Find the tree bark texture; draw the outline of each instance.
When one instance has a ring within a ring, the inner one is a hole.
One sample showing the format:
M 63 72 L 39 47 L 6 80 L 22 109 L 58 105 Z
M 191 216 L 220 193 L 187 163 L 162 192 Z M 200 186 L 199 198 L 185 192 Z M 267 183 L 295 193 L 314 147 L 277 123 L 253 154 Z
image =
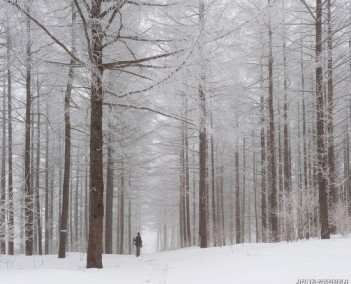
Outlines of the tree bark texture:
M 269 200 L 270 202 L 270 209 L 269 216 L 271 232 L 270 237 L 271 241 L 276 242 L 278 239 L 278 227 L 277 208 L 278 210 L 277 201 L 276 171 L 275 150 L 275 135 L 274 114 L 273 91 L 273 53 L 272 36 L 273 36 L 271 24 L 271 20 L 269 19 L 268 27 L 269 45 L 268 70 L 269 74 L 268 91 L 268 97 L 269 119 L 269 141 L 268 147 L 270 152 L 268 158 L 270 185 L 270 196 Z M 268 4 L 270 5 L 270 0 L 268 0 Z
M 316 0 L 316 112 L 317 116 L 316 120 L 316 132 L 317 154 L 317 180 L 319 195 L 319 215 L 321 230 L 321 239 L 330 239 L 328 215 L 328 202 L 327 185 L 328 183 L 326 175 L 327 165 L 327 153 L 325 145 L 325 117 L 324 108 L 323 85 L 322 53 L 322 0 Z
M 25 255 L 33 255 L 33 206 L 32 201 L 33 199 L 31 185 L 31 168 L 30 170 L 31 155 L 30 151 L 31 145 L 31 85 L 31 51 L 30 24 L 30 20 L 31 19 L 27 18 L 27 33 L 26 56 L 26 102 L 25 125 L 25 135 L 24 172 L 24 184 L 25 188 L 24 192 L 25 196 Z M 29 12 L 29 5 L 26 10 Z
M 91 96 L 90 133 L 90 172 L 91 182 L 90 195 L 89 234 L 87 256 L 87 268 L 102 268 L 103 236 L 103 218 L 104 214 L 103 193 L 103 157 L 102 153 L 103 145 L 103 131 L 102 127 L 103 107 L 103 77 L 102 56 L 102 31 L 100 15 L 101 13 L 101 0 L 93 0 L 91 6 L 91 10 L 92 26 L 91 30 L 92 44 L 92 59 L 93 61 L 91 73 Z

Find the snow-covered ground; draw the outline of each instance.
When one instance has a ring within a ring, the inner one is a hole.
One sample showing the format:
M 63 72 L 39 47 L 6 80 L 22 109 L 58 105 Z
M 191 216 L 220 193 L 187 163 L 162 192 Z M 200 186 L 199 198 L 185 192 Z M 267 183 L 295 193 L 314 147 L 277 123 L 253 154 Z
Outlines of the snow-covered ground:
M 224 283 L 243 284 L 279 284 L 298 283 L 298 279 L 349 279 L 341 283 L 351 283 L 351 238 L 339 238 L 328 240 L 312 240 L 289 243 L 267 244 L 246 244 L 206 249 L 192 248 L 175 251 L 158 253 L 147 253 L 138 258 L 134 256 L 106 255 L 103 256 L 104 269 L 85 269 L 86 254 L 76 253 L 68 253 L 67 259 L 58 259 L 56 255 L 27 257 L 22 255 L 11 257 L 4 255 L 0 256 L 0 284 L 81 284 L 107 284 L 142 283 L 183 284 L 187 283 L 204 284 L 213 283 L 220 284 Z M 318 282 L 322 283 L 335 283 L 333 282 Z

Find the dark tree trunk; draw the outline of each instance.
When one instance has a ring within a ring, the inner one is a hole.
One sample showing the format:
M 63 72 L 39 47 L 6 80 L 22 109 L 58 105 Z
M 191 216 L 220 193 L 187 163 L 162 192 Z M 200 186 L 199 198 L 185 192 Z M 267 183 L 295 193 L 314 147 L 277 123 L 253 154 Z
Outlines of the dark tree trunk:
M 253 180 L 254 198 L 254 203 L 255 221 L 255 225 L 256 243 L 260 242 L 259 224 L 258 221 L 258 214 L 257 191 L 257 169 L 256 152 L 257 151 L 253 150 L 253 175 Z M 255 149 L 254 137 L 254 133 L 253 131 L 252 138 L 252 149 Z
M 283 168 L 283 152 L 282 141 L 281 120 L 280 122 L 281 117 L 280 104 L 278 99 L 278 178 L 277 176 L 278 184 L 278 210 L 279 214 L 278 223 L 279 232 L 280 236 L 284 236 L 285 235 L 286 227 L 286 215 L 285 217 L 286 209 L 286 200 L 284 195 L 285 193 L 284 184 L 283 179 L 284 181 Z
M 301 43 L 301 79 L 302 97 L 303 95 L 302 104 L 302 125 L 303 147 L 303 192 L 306 197 L 309 197 L 308 174 L 308 164 L 307 147 L 307 143 L 306 120 L 306 114 L 305 91 L 305 82 L 304 67 L 303 50 L 303 46 Z M 310 209 L 309 211 L 310 206 L 308 204 L 308 210 L 306 207 L 304 211 L 308 211 L 307 212 L 303 212 L 303 233 L 305 237 L 306 233 L 305 231 L 304 231 L 306 223 L 306 218 L 308 222 L 309 225 L 310 224 L 309 220 L 310 216 Z M 308 224 L 308 234 L 310 235 L 310 227 Z
M 65 134 L 64 173 L 63 179 L 62 198 L 62 209 L 61 213 L 59 249 L 58 258 L 65 258 L 67 238 L 67 226 L 69 206 L 70 183 L 71 161 L 71 130 L 70 111 L 71 97 L 72 87 L 74 75 L 74 71 L 72 67 L 69 68 L 67 87 L 66 87 L 64 109 L 65 130 Z M 71 59 L 70 64 L 75 63 Z M 75 13 L 71 14 L 74 15 Z
M 268 30 L 269 42 L 269 52 L 268 63 L 269 81 L 268 92 L 269 96 L 268 99 L 269 121 L 269 142 L 268 146 L 270 153 L 268 157 L 268 161 L 270 182 L 270 199 L 269 197 L 270 205 L 270 215 L 269 217 L 271 230 L 271 234 L 270 239 L 274 242 L 278 240 L 278 229 L 277 206 L 277 197 L 276 174 L 275 151 L 275 135 L 274 114 L 273 91 L 273 54 L 272 35 L 272 31 L 271 22 L 269 18 Z M 270 0 L 268 0 L 268 4 L 270 5 Z
M 125 204 L 124 206 L 125 200 L 125 177 L 124 160 L 123 156 L 120 165 L 120 181 L 119 196 L 119 202 L 120 202 L 118 218 L 119 216 L 119 232 L 118 230 L 119 238 L 118 249 L 117 253 L 122 254 L 124 254 L 124 241 L 125 227 L 124 223 L 125 215 Z
M 327 185 L 328 183 L 326 175 L 327 163 L 327 153 L 324 140 L 325 136 L 325 117 L 324 108 L 323 85 L 322 55 L 322 44 L 323 46 L 322 37 L 322 0 L 316 0 L 316 112 L 317 116 L 316 129 L 317 155 L 317 179 L 319 194 L 319 214 L 321 230 L 321 239 L 330 239 L 328 215 L 328 202 Z
M 193 227 L 192 234 L 193 232 L 192 239 L 192 244 L 194 247 L 197 243 L 196 224 L 196 176 L 197 175 L 193 174 L 192 181 L 193 197 L 192 208 L 192 215 Z M 192 164 L 194 168 L 195 166 L 195 156 L 193 153 L 192 160 Z M 195 141 L 193 141 L 193 149 L 195 149 Z
M 7 73 L 7 85 L 8 89 L 7 91 L 8 99 L 7 104 L 8 102 L 8 185 L 9 203 L 10 207 L 9 208 L 9 217 L 8 224 L 9 228 L 8 247 L 8 255 L 14 255 L 14 212 L 13 189 L 13 168 L 12 155 L 13 151 L 12 140 L 12 77 L 10 65 L 11 57 L 10 53 L 11 47 L 11 39 L 10 35 L 9 26 L 7 26 L 7 62 L 8 66 Z
M 206 187 L 207 157 L 206 150 L 207 139 L 206 128 L 206 98 L 204 89 L 203 82 L 201 82 L 199 88 L 200 114 L 199 144 L 199 167 L 200 171 L 199 180 L 199 226 L 200 248 L 208 248 L 207 221 L 207 217 L 206 206 L 207 202 Z M 202 27 L 204 23 L 204 10 L 205 8 L 204 3 L 200 0 L 199 14 L 199 18 L 200 26 Z M 206 79 L 202 73 L 200 80 L 204 81 Z M 200 50 L 202 47 L 200 45 Z
M 31 19 L 27 18 L 27 35 L 26 58 L 26 103 L 25 126 L 25 149 L 24 158 L 25 166 L 24 170 L 25 200 L 25 255 L 33 255 L 33 211 L 31 181 L 31 171 L 30 167 L 31 159 L 30 151 L 31 141 L 31 51 L 30 24 L 30 20 Z M 29 12 L 29 5 L 27 8 L 27 12 Z
M 349 138 L 348 111 L 346 111 L 346 125 L 344 142 L 345 146 L 344 147 L 344 177 L 345 181 L 344 186 L 345 205 L 347 206 L 349 218 L 351 215 L 351 197 L 350 193 L 351 189 L 350 172 L 350 145 Z
M 185 161 L 185 204 L 186 220 L 185 218 L 186 224 L 186 246 L 190 246 L 191 244 L 191 233 L 190 212 L 190 184 L 189 163 L 189 151 L 188 130 L 188 126 L 185 122 L 184 132 L 185 131 L 184 141 Z M 185 115 L 186 119 L 188 115 L 188 102 L 186 98 L 185 99 L 185 104 L 186 116 Z
M 6 198 L 6 143 L 6 79 L 4 76 L 3 82 L 3 86 L 2 115 L 2 142 L 1 175 L 1 188 L 0 195 L 1 193 L 0 204 L 0 231 L 1 229 L 0 236 L 0 254 L 6 254 L 6 247 L 5 230 L 6 226 L 5 222 L 5 218 L 6 210 L 5 212 Z
M 284 137 L 284 141 L 283 145 L 284 150 L 283 155 L 284 163 L 283 161 L 284 179 L 284 188 L 286 200 L 286 208 L 287 214 L 286 219 L 286 237 L 287 241 L 293 240 L 293 212 L 292 205 L 293 207 L 292 191 L 291 168 L 290 148 L 289 135 L 288 105 L 288 78 L 287 61 L 286 38 L 285 10 L 285 3 L 283 0 L 283 60 L 284 80 L 283 84 L 284 90 L 284 131 L 283 129 Z
M 39 255 L 43 255 L 42 244 L 42 235 L 41 216 L 40 195 L 40 160 L 41 146 L 40 148 L 41 143 L 40 139 L 41 133 L 41 124 L 40 103 L 39 101 L 40 97 L 40 85 L 39 78 L 37 78 L 37 113 L 38 111 L 37 120 L 37 147 L 36 152 L 37 150 L 36 157 L 36 177 L 35 192 L 36 208 L 37 230 L 37 238 L 38 238 L 37 242 Z
M 240 196 L 240 185 L 239 174 L 240 176 L 239 169 L 239 152 L 238 145 L 236 146 L 235 155 L 235 220 L 236 220 L 235 224 L 236 238 L 236 242 L 237 244 L 241 243 L 241 219 L 240 214 L 241 216 L 240 203 L 241 203 Z
M 225 220 L 224 215 L 225 217 L 224 210 L 224 167 L 223 165 L 221 166 L 220 177 L 219 191 L 220 201 L 220 216 L 221 230 L 220 228 L 222 244 L 224 247 L 226 244 L 226 233 L 225 228 L 226 228 L 225 224 Z
M 327 116 L 328 116 L 326 129 L 327 129 L 328 144 L 327 145 L 328 156 L 329 182 L 329 205 L 331 210 L 333 210 L 335 206 L 337 197 L 336 174 L 335 162 L 334 145 L 334 137 L 333 114 L 334 109 L 333 90 L 333 40 L 332 19 L 331 0 L 327 0 L 327 4 L 328 40 L 328 52 L 327 75 Z M 331 224 L 330 232 L 334 234 L 336 233 L 336 226 Z
M 185 126 L 183 122 L 181 125 L 181 141 L 180 162 L 180 185 L 179 208 L 180 210 L 179 215 L 180 219 L 179 223 L 180 227 L 180 246 L 181 248 L 186 246 L 186 216 L 185 195 L 185 144 L 184 138 L 185 136 Z
M 114 162 L 112 144 L 112 131 L 111 129 L 108 137 L 107 156 L 107 165 L 106 188 L 106 206 L 105 229 L 105 254 L 113 254 L 113 245 L 112 247 L 113 239 L 113 233 L 112 235 L 113 229 L 113 194 L 114 166 Z
M 49 210 L 49 195 L 50 191 L 49 186 L 49 138 L 50 140 L 49 133 L 49 126 L 50 125 L 46 124 L 45 137 L 46 137 L 45 146 L 45 237 L 44 248 L 44 252 L 46 255 L 49 254 L 50 229 Z M 47 102 L 46 109 L 46 114 L 48 117 L 49 111 L 49 106 Z
M 128 205 L 128 252 L 130 256 L 132 253 L 132 229 L 131 231 L 132 222 L 131 205 L 131 200 L 129 200 Z
M 211 174 L 212 188 L 212 192 L 211 196 L 212 200 L 212 209 L 211 207 L 212 213 L 212 223 L 214 246 L 217 246 L 218 233 L 218 228 L 216 220 L 216 199 L 217 193 L 216 195 L 215 176 L 215 160 L 214 147 L 213 128 L 213 117 L 211 114 L 211 126 L 212 130 L 211 139 Z
M 103 192 L 103 157 L 102 153 L 103 145 L 103 131 L 102 127 L 103 107 L 103 78 L 102 57 L 102 35 L 101 18 L 100 20 L 102 0 L 94 0 L 91 4 L 91 9 L 90 11 L 92 23 L 91 31 L 92 47 L 92 63 L 91 78 L 91 100 L 90 143 L 90 170 L 91 184 L 90 193 L 89 236 L 87 254 L 87 268 L 102 268 L 103 236 L 103 217 L 104 213 Z
M 267 198 L 266 177 L 266 144 L 265 140 L 266 140 L 265 128 L 264 123 L 265 123 L 264 114 L 264 99 L 262 95 L 261 97 L 261 102 L 260 100 L 261 110 L 261 132 L 260 136 L 261 156 L 261 209 L 262 237 L 262 242 L 267 242 L 267 209 L 266 202 Z
M 69 206 L 70 185 L 71 163 L 71 128 L 70 109 L 72 88 L 74 77 L 74 69 L 70 66 L 68 74 L 68 79 L 65 93 L 64 108 L 65 134 L 64 172 L 62 190 L 62 204 L 60 220 L 59 250 L 58 257 L 61 258 L 65 258 L 67 238 L 67 227 Z M 76 14 L 74 11 L 73 1 L 72 3 L 72 48 L 73 54 L 75 51 L 75 32 Z M 74 63 L 73 59 L 71 59 L 69 64 L 73 65 Z M 76 178 L 78 179 L 78 175 Z
M 245 224 L 246 204 L 246 141 L 244 137 L 243 142 L 243 169 L 242 188 L 242 205 L 241 224 L 241 240 L 244 244 L 245 240 Z M 249 226 L 250 228 L 250 224 L 249 222 Z M 249 216 L 251 215 L 249 214 L 248 214 Z

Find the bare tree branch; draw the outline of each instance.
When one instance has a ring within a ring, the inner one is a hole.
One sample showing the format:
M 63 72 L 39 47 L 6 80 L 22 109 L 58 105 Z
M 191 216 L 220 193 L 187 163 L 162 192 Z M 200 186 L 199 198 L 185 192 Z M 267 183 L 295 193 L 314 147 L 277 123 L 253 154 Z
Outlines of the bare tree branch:
M 144 6 L 161 7 L 165 7 L 174 6 L 179 4 L 179 2 L 172 3 L 168 4 L 155 3 L 143 2 L 137 2 L 129 0 L 126 2 L 129 4 L 130 4 L 138 6 Z
M 127 0 L 122 0 L 124 1 L 119 2 L 116 4 L 110 7 L 103 12 L 101 13 L 100 17 L 103 18 L 109 13 L 112 11 L 115 13 L 116 13 L 121 10 L 122 7 L 126 4 Z
M 104 105 L 107 105 L 111 107 L 118 107 L 135 109 L 148 111 L 153 112 L 160 115 L 170 118 L 178 120 L 191 125 L 195 125 L 194 123 L 181 117 L 177 116 L 173 114 L 167 114 L 163 112 L 147 107 L 137 106 L 127 104 L 113 103 L 104 103 Z
M 19 5 L 17 3 L 10 0 L 2 0 L 12 5 L 18 9 L 19 11 L 25 15 L 32 21 L 41 29 L 57 44 L 75 61 L 80 64 L 85 65 L 82 60 L 81 60 L 73 54 L 74 53 L 70 51 L 65 44 L 64 44 L 51 33 L 50 32 L 46 27 L 33 17 L 27 12 Z
M 88 55 L 91 62 L 93 62 L 92 52 L 90 39 L 88 31 L 88 26 L 85 18 L 77 0 L 74 0 L 75 5 L 77 8 L 79 14 L 82 20 L 84 33 L 87 41 L 88 49 Z M 88 13 L 90 13 L 89 11 Z
M 83 4 L 88 12 L 90 13 L 90 7 L 86 0 L 82 0 Z
M 128 67 L 136 64 L 153 60 L 164 58 L 178 54 L 182 52 L 184 50 L 179 50 L 177 51 L 168 53 L 164 53 L 159 55 L 152 56 L 134 60 L 122 61 L 113 62 L 109 63 L 102 64 L 102 68 L 103 67 L 106 69 L 112 69 L 124 67 Z
M 307 9 L 310 15 L 311 15 L 315 22 L 317 22 L 317 18 L 316 17 L 311 9 L 311 7 L 304 1 L 306 0 L 300 0 L 304 5 Z

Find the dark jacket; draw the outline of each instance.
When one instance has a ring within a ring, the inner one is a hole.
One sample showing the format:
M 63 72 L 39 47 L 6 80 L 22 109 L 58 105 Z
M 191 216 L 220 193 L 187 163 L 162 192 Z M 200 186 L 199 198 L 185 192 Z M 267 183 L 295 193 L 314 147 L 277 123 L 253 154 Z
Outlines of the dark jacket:
M 135 236 L 137 237 L 133 239 L 133 243 L 138 247 L 142 247 L 142 240 L 140 236 Z

